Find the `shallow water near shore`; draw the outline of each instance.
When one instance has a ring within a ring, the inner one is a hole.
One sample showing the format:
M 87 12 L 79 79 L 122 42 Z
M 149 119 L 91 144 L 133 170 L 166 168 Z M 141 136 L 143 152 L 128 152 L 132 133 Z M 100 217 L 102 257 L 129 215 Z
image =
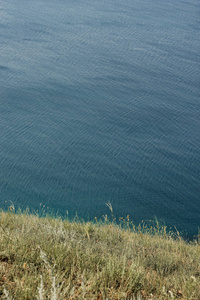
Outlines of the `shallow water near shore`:
M 111 202 L 116 218 L 129 215 L 136 222 L 151 220 L 156 216 L 159 220 L 169 226 L 174 226 L 191 236 L 197 234 L 200 223 L 200 84 L 200 35 L 200 3 L 196 0 L 187 1 L 135 0 L 86 1 L 40 0 L 30 2 L 22 0 L 0 1 L 0 144 L 0 191 L 1 207 L 5 207 L 12 202 L 16 206 L 38 209 L 44 206 L 56 211 L 61 215 L 66 215 L 67 210 L 72 217 L 77 213 L 80 218 L 93 219 L 110 213 L 105 203 Z

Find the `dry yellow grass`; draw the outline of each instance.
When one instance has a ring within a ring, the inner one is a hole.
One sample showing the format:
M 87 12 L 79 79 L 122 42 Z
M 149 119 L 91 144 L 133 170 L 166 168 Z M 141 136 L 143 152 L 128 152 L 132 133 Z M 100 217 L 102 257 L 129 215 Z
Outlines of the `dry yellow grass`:
M 62 220 L 48 217 L 40 218 L 36 215 L 29 215 L 25 213 L 0 212 L 0 299 L 49 299 L 53 300 L 60 299 L 147 299 L 200 299 L 200 245 L 198 241 L 187 243 L 180 237 L 176 239 L 171 235 L 166 233 L 165 228 L 134 228 L 126 217 L 126 229 L 114 223 L 102 222 L 85 222 Z

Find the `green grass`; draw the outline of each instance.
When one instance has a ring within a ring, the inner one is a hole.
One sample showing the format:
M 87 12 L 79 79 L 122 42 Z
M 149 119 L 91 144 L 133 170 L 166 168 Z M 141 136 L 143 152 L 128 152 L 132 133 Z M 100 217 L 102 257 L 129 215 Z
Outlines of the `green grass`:
M 40 218 L 36 215 L 30 215 L 25 213 L 1 212 L 0 213 L 0 299 L 49 299 L 53 300 L 60 299 L 161 299 L 200 299 L 200 243 L 196 241 L 188 243 L 180 237 L 176 237 L 172 234 L 168 234 L 165 227 L 160 228 L 158 224 L 153 228 L 142 227 L 134 228 L 128 217 L 120 220 L 125 226 L 118 225 L 113 222 L 85 222 L 56 219 L 48 217 Z

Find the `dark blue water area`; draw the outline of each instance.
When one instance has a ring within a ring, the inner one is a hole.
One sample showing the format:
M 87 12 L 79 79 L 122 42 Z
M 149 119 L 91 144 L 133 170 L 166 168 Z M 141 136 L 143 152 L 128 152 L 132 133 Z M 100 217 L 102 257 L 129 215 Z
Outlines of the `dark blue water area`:
M 200 223 L 200 55 L 200 2 L 196 0 L 187 1 L 135 0 L 78 0 L 37 0 L 33 1 L 17 0 L 0 1 L 0 191 L 1 207 L 5 207 L 12 203 L 17 207 L 37 210 L 44 206 L 65 217 L 67 211 L 72 218 L 77 213 L 80 218 L 93 220 L 109 213 L 106 203 L 111 202 L 116 218 L 129 216 L 135 223 L 152 220 L 156 217 L 169 227 L 175 227 L 182 232 L 192 236 L 197 234 Z

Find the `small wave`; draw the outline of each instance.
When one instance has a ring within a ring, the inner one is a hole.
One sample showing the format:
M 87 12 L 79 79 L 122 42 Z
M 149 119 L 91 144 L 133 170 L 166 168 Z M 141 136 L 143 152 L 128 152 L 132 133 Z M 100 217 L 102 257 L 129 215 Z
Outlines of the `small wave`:
M 1 65 L 0 66 L 0 70 L 6 70 L 4 71 L 9 70 L 9 68 L 5 66 Z

